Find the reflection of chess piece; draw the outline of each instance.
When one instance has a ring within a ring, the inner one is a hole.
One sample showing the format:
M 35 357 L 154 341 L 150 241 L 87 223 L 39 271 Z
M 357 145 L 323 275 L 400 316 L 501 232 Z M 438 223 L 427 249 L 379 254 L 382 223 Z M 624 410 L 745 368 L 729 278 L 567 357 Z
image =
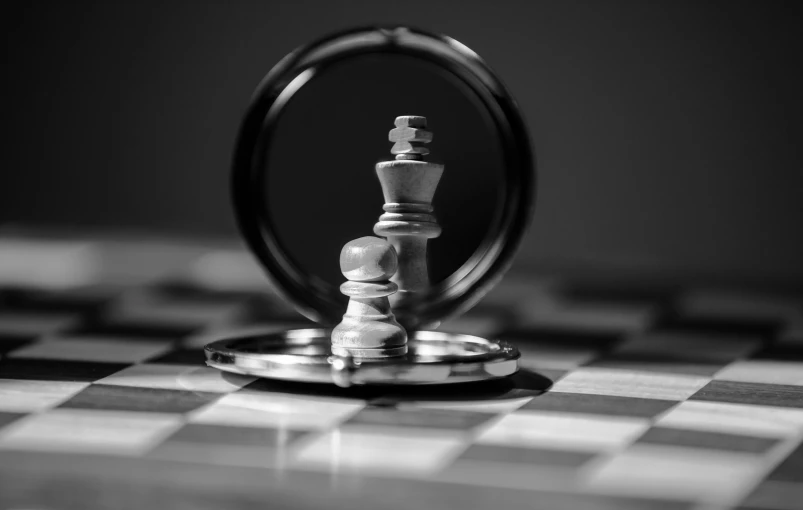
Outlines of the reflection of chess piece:
M 393 247 L 387 241 L 374 237 L 362 237 L 346 244 L 341 251 L 340 260 L 341 271 L 349 281 L 341 285 L 340 289 L 343 294 L 350 297 L 348 307 L 341 323 L 331 332 L 332 354 L 343 356 L 348 355 L 359 358 L 383 358 L 407 354 L 407 333 L 396 321 L 390 307 L 388 296 L 394 294 L 399 287 L 388 279 L 396 272 L 398 265 L 397 255 Z
M 374 234 L 386 237 L 396 250 L 399 260 L 398 272 L 390 279 L 398 285 L 400 291 L 389 299 L 394 307 L 405 307 L 413 295 L 427 290 L 430 284 L 427 266 L 427 241 L 440 235 L 441 229 L 432 213 L 432 199 L 444 169 L 442 165 L 421 160 L 430 151 L 422 145 L 430 142 L 434 136 L 426 128 L 427 122 L 425 117 L 401 116 L 395 119 L 395 128 L 390 131 L 389 140 L 395 143 L 390 152 L 396 155 L 396 160 L 377 163 L 376 168 L 385 199 L 384 212 L 374 227 Z

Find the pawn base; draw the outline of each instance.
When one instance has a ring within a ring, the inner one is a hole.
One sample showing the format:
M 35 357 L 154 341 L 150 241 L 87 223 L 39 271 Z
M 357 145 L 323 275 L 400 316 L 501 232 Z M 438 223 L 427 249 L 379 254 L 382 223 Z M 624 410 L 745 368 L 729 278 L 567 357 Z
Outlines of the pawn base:
M 514 374 L 518 369 L 519 350 L 506 343 L 468 335 L 423 331 L 413 333 L 407 342 L 408 352 L 403 356 L 376 360 L 332 354 L 330 341 L 331 329 L 300 329 L 281 332 L 273 330 L 253 330 L 234 333 L 205 346 L 206 364 L 224 371 L 253 376 L 299 382 L 334 384 L 343 387 L 354 385 L 419 385 L 465 383 L 502 378 Z

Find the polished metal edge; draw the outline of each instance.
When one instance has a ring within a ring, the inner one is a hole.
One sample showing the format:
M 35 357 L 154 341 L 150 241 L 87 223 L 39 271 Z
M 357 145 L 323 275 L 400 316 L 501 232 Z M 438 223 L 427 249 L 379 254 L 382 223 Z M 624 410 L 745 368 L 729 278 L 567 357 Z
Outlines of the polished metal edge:
M 514 374 L 518 369 L 519 352 L 515 347 L 502 341 L 489 340 L 477 336 L 431 331 L 413 332 L 408 342 L 409 351 L 407 355 L 388 359 L 377 360 L 331 355 L 329 330 L 315 328 L 277 332 L 271 329 L 234 332 L 224 338 L 206 345 L 204 349 L 207 365 L 227 372 L 297 382 L 336 384 L 343 387 L 354 385 L 420 385 L 464 383 L 502 378 Z

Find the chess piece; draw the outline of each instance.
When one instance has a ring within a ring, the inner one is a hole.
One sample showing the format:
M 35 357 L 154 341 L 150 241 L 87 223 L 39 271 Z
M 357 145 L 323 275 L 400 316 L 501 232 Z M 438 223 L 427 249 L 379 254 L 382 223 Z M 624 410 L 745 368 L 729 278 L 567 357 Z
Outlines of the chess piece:
M 349 281 L 341 285 L 340 289 L 342 293 L 350 298 L 347 310 L 341 323 L 334 328 L 331 335 L 332 353 L 341 356 L 352 356 L 356 358 L 385 358 L 407 354 L 407 333 L 398 323 L 393 315 L 388 297 L 397 291 L 397 285 L 389 280 L 397 270 L 398 260 L 395 249 L 387 241 L 374 237 L 363 237 L 345 244 L 340 255 L 341 272 Z
M 432 140 L 433 134 L 426 130 L 427 122 L 426 117 L 412 116 L 400 116 L 395 119 L 395 128 L 389 132 L 389 140 L 394 143 L 390 153 L 397 155 L 395 160 L 377 163 L 376 168 L 385 199 L 384 212 L 374 227 L 374 233 L 387 238 L 398 254 L 399 266 L 391 281 L 398 285 L 399 291 L 389 299 L 394 308 L 404 308 L 415 294 L 426 291 L 430 285 L 427 264 L 427 239 L 438 237 L 442 230 L 432 212 L 432 199 L 444 169 L 443 165 L 421 160 L 429 151 L 424 145 Z

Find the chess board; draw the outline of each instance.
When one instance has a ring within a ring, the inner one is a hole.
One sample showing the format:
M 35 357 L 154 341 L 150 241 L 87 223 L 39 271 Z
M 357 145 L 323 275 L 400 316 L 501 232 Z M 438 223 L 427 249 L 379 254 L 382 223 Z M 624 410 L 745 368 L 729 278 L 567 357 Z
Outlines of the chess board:
M 441 329 L 509 340 L 522 351 L 521 372 L 508 380 L 459 386 L 401 389 L 294 384 L 221 373 L 204 365 L 203 344 L 227 332 L 257 324 L 281 328 L 309 325 L 275 294 L 245 251 L 225 243 L 148 239 L 81 240 L 7 236 L 0 239 L 0 509 L 160 508 L 298 508 L 445 509 L 449 508 L 640 509 L 801 509 L 803 484 L 803 294 L 793 289 L 744 288 L 720 282 L 696 284 L 516 270 L 468 315 L 445 323 Z

